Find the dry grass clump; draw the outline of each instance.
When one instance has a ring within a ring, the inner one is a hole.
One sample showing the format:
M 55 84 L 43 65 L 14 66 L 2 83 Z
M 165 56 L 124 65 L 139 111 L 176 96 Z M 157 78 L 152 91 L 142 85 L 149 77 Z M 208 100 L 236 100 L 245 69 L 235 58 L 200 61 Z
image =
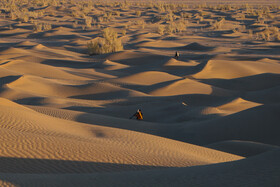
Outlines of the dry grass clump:
M 52 28 L 51 24 L 47 23 L 43 23 L 45 22 L 41 23 L 35 22 L 33 25 L 33 31 L 36 32 L 40 32 L 45 31 L 53 29 Z
M 159 20 L 165 21 L 169 21 L 172 22 L 175 18 L 176 20 L 176 17 L 173 13 L 172 11 L 169 11 L 167 14 L 162 16 L 158 16 Z
M 119 51 L 123 50 L 123 46 L 120 38 L 118 38 L 117 34 L 114 30 L 110 28 L 107 28 L 102 31 L 102 38 L 101 38 L 97 41 L 91 41 L 87 44 L 88 50 L 89 55 L 93 55 L 110 53 Z
M 92 17 L 88 17 L 88 15 L 84 20 L 85 24 L 87 28 L 91 28 L 92 24 L 91 26 L 93 19 L 92 21 Z
M 181 12 L 180 15 L 181 18 L 191 18 L 192 15 L 189 13 L 185 12 Z
M 161 35 L 164 35 L 165 31 L 165 26 L 163 25 L 159 25 L 157 28 L 157 33 Z
M 142 13 L 140 10 L 139 10 L 135 12 L 135 15 L 138 17 L 140 17 Z
M 32 19 L 36 19 L 44 15 L 44 12 L 42 11 L 28 11 L 27 9 L 23 9 L 19 10 L 20 9 L 14 9 L 16 10 L 12 10 L 9 14 L 11 19 L 14 20 L 18 20 L 18 21 L 27 23 L 28 22 Z
M 122 36 L 125 36 L 126 34 L 126 30 L 124 30 L 126 29 L 122 30 Z
M 142 26 L 140 27 L 143 29 L 144 29 L 146 25 L 146 24 L 145 20 L 141 19 L 140 19 L 136 21 L 135 24 L 136 25 Z
M 216 20 L 211 26 L 212 29 L 217 30 L 221 29 L 224 23 L 225 19 L 223 17 L 222 19 L 218 21 Z
M 258 40 L 271 41 L 280 41 L 280 37 L 279 28 L 277 27 L 267 27 L 266 29 L 261 32 L 257 33 L 256 39 Z
M 157 29 L 157 33 L 161 35 L 167 34 L 180 33 L 187 30 L 186 21 L 180 21 L 176 22 L 171 22 L 165 26 L 163 25 L 158 25 Z

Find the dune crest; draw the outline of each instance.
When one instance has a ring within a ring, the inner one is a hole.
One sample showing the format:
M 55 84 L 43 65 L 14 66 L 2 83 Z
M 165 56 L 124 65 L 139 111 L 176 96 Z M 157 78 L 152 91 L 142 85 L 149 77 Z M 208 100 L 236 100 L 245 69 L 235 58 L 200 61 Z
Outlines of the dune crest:
M 262 187 L 279 186 L 280 182 L 280 124 L 280 59 L 279 10 L 278 2 L 256 0 L 234 1 L 230 2 L 177 0 L 171 1 L 137 1 L 51 0 L 1 0 L 0 8 L 0 186 L 177 186 L 243 186 Z

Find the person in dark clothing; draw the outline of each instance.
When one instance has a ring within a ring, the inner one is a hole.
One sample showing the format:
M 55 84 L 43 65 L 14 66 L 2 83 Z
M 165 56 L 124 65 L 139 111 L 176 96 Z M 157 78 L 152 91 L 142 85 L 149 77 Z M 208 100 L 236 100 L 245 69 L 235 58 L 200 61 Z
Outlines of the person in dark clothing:
M 176 50 L 174 58 L 178 60 L 179 56 L 179 52 L 177 51 Z
M 143 120 L 143 114 L 141 110 L 139 109 L 138 109 L 135 114 L 130 117 L 131 120 L 133 117 L 136 117 L 137 120 Z

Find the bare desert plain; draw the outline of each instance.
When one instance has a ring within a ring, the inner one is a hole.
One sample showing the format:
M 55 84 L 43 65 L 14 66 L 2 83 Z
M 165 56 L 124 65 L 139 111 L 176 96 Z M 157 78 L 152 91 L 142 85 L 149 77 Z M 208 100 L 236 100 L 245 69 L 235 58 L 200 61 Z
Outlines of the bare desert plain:
M 246 186 L 276 187 L 280 185 L 280 2 L 251 0 L 243 1 L 128 1 L 28 0 L 0 0 L 0 186 L 157 186 Z M 129 119 L 139 108 L 143 113 L 143 120 Z M 177 51 L 179 56 L 174 56 Z

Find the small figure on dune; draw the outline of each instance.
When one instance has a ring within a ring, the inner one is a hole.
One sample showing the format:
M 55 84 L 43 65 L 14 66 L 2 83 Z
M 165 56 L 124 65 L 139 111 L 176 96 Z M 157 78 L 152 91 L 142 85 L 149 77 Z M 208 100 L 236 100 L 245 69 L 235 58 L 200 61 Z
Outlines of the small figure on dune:
M 136 117 L 137 120 L 143 120 L 143 114 L 141 110 L 139 108 L 134 115 L 133 113 L 133 115 L 129 118 L 132 119 L 134 117 Z
M 176 50 L 174 58 L 178 60 L 179 56 L 179 52 L 177 51 Z

